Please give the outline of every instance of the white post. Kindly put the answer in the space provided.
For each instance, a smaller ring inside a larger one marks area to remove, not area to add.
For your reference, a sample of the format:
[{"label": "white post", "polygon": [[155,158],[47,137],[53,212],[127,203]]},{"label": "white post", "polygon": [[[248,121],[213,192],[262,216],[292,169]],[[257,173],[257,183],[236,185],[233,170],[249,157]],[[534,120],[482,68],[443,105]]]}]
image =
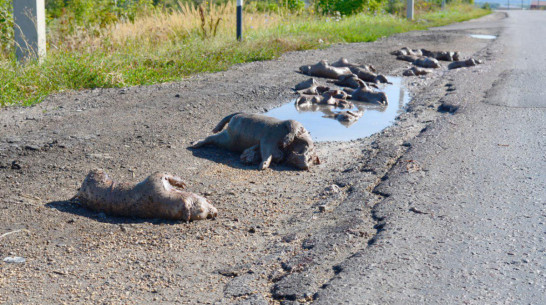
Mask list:
[{"label": "white post", "polygon": [[414,18],[414,0],[407,0],[407,19],[409,20],[413,20]]},{"label": "white post", "polygon": [[33,58],[43,59],[46,54],[46,36],[45,13],[45,0],[14,0],[13,3],[14,29],[14,34],[17,60],[21,62]]}]

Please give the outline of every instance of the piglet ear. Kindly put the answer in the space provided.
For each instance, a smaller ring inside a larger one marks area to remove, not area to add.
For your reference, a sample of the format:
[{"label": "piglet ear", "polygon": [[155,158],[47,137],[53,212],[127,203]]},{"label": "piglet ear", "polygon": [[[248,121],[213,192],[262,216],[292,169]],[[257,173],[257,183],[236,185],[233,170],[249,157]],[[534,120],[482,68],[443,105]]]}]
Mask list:
[{"label": "piglet ear", "polygon": [[289,146],[293,141],[294,139],[293,134],[287,134],[282,140],[280,144],[281,148],[285,148]]},{"label": "piglet ear", "polygon": [[296,135],[296,131],[294,130],[290,130],[290,128],[287,128],[287,133],[282,139],[280,144],[281,148],[285,148],[289,146],[293,142]]},{"label": "piglet ear", "polygon": [[181,177],[168,174],[165,175],[165,176],[167,180],[172,186],[177,187],[182,189],[186,188],[186,184],[185,183],[182,179]]}]

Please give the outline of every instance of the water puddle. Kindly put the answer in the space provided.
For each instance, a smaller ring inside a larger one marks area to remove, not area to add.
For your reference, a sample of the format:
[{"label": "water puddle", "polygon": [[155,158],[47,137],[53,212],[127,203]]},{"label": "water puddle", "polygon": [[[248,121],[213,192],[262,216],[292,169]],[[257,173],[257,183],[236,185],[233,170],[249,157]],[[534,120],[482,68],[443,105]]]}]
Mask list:
[{"label": "water puddle", "polygon": [[497,38],[497,36],[493,35],[476,34],[471,34],[470,37],[480,39],[487,39],[492,40]]},{"label": "water puddle", "polygon": [[411,98],[402,85],[402,77],[387,77],[393,83],[383,86],[379,89],[387,94],[389,106],[379,106],[361,102],[352,101],[356,106],[349,110],[355,114],[363,116],[358,120],[351,122],[345,122],[337,120],[334,116],[348,110],[341,110],[332,106],[320,105],[315,105],[304,107],[296,106],[293,101],[277,108],[271,110],[264,114],[283,120],[293,119],[303,124],[306,129],[310,132],[314,141],[347,141],[367,137],[373,134],[381,131],[385,128],[393,124],[396,117],[404,111],[404,107]]}]

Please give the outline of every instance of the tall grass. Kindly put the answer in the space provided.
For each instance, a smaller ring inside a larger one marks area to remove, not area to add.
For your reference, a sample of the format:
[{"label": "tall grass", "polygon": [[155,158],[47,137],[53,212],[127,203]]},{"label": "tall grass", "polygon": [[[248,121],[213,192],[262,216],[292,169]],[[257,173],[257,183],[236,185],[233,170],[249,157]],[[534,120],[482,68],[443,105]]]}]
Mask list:
[{"label": "tall grass", "polygon": [[[312,14],[294,15],[278,13],[244,13],[244,42],[235,41],[235,5],[232,1],[222,5],[210,5],[204,8],[204,15],[196,7],[186,4],[176,11],[168,12],[157,10],[137,18],[133,22],[123,21],[93,32],[81,31],[69,36],[55,37],[55,27],[50,28],[50,43],[47,57],[41,64],[31,62],[23,66],[16,64],[12,58],[0,58],[0,105],[30,105],[40,102],[45,96],[59,91],[101,87],[119,87],[175,81],[196,73],[224,70],[234,64],[274,58],[288,51],[321,48],[333,43],[372,41],[380,37],[406,31],[425,28],[478,17],[489,12],[464,5],[454,5],[441,12],[427,12],[417,16],[418,21],[410,22],[402,18],[381,14],[374,16],[363,14],[339,18],[317,16]],[[214,26],[218,25],[214,36]]]}]

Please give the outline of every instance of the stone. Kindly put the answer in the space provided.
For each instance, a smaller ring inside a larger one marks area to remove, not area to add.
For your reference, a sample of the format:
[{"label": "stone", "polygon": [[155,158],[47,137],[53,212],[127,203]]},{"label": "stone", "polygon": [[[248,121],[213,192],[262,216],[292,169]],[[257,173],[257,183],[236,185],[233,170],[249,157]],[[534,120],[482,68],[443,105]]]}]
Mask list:
[{"label": "stone", "polygon": [[9,263],[25,263],[26,261],[26,259],[22,257],[14,256],[12,257],[7,257],[3,259],[4,262]]},{"label": "stone", "polygon": [[224,289],[224,293],[226,296],[237,297],[253,294],[254,290],[250,285],[255,279],[256,281],[256,276],[252,274],[245,274],[240,276],[236,277],[228,283],[226,285]]},{"label": "stone", "polygon": [[315,277],[311,274],[298,273],[294,273],[286,276],[278,282],[275,285],[272,291],[274,299],[285,300],[295,300],[308,298],[314,294],[314,288],[317,285]]}]

